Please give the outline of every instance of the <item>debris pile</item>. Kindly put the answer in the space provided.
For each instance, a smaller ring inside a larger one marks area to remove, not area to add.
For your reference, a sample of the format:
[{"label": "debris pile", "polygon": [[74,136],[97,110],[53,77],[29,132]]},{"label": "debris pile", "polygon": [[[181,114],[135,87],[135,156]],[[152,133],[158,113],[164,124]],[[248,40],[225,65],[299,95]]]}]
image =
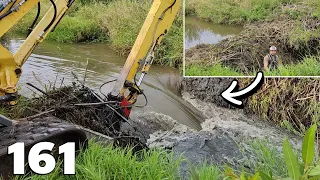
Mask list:
[{"label": "debris pile", "polygon": [[[48,117],[55,117],[74,124],[80,125],[91,130],[101,133],[110,137],[114,138],[117,144],[124,147],[128,145],[132,145],[136,146],[137,144],[143,147],[146,147],[139,137],[131,135],[129,131],[123,132],[120,130],[121,124],[128,122],[124,118],[118,115],[117,112],[122,114],[119,102],[101,102],[94,92],[90,89],[84,86],[73,83],[73,86],[67,86],[47,92],[42,92],[45,94],[31,99],[22,98],[17,106],[11,107],[6,107],[7,113],[10,117],[16,119],[17,121],[22,120],[30,120],[41,117],[41,118]],[[131,127],[131,131],[135,131],[135,127]]]}]

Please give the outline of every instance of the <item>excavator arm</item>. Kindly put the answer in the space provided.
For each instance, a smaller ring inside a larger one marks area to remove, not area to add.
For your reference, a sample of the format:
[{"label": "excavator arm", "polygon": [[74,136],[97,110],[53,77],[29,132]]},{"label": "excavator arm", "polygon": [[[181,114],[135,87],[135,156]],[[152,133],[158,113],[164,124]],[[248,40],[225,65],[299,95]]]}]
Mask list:
[{"label": "excavator arm", "polygon": [[[154,0],[152,6],[129,55],[112,91],[108,94],[108,100],[115,100],[119,101],[124,111],[124,116],[129,117],[132,105],[136,102],[138,96],[144,92],[139,88],[144,77],[148,72],[154,60],[155,51],[160,44],[163,38],[168,32],[182,4],[182,0]],[[15,105],[17,97],[17,84],[23,70],[22,66],[29,57],[37,45],[45,39],[49,32],[51,32],[63,17],[66,12],[75,0],[51,0],[52,6],[34,29],[32,28],[27,38],[15,54],[12,54],[0,44],[0,102],[9,102]],[[36,5],[39,7],[40,0],[4,0],[0,6],[0,38],[8,31],[25,15]]]},{"label": "excavator arm", "polygon": [[[135,103],[138,96],[144,92],[139,88],[142,82],[144,77],[148,72],[154,60],[155,51],[160,44],[163,38],[168,32],[182,4],[182,0],[154,0],[153,4],[141,30],[129,55],[112,91],[109,93],[108,98],[110,100],[117,100],[121,102],[121,106],[123,106],[124,113],[126,117],[129,117],[131,109],[131,105]],[[137,79],[138,72],[141,76]]]},{"label": "excavator arm", "polygon": [[[27,38],[16,53],[14,55],[1,45],[0,46],[0,102],[8,102],[12,105],[16,103],[17,95],[17,84],[20,77],[22,73],[22,67],[31,54],[38,44],[42,42],[46,37],[55,27],[59,22],[75,0],[49,0],[52,4],[51,8],[47,12],[43,17],[35,28],[31,27],[30,32]],[[40,8],[40,0],[2,0],[0,6],[0,38],[7,32],[25,15],[33,8],[37,6]]]},{"label": "excavator arm", "polygon": [[[154,54],[162,39],[168,32],[182,4],[182,0],[154,0],[153,4],[141,30],[129,55],[112,91],[108,94],[108,100],[117,100],[122,107],[123,113],[120,114],[117,110],[113,109],[116,113],[124,118],[128,118],[133,104],[136,102],[138,96],[143,93],[140,87],[144,77],[148,72],[154,60]],[[59,120],[53,117],[41,118],[34,119],[33,121],[21,121],[23,122],[12,121],[5,117],[0,115],[0,162],[0,176],[9,177],[11,175],[13,164],[12,157],[8,155],[8,146],[16,142],[26,142],[25,150],[27,155],[32,146],[40,142],[45,142],[49,141],[59,145],[68,142],[75,142],[77,151],[81,147],[85,148],[87,145],[87,135],[82,128]],[[50,0],[52,6],[43,17],[35,28],[33,28],[34,22],[30,29],[30,33],[17,52],[14,55],[0,44],[0,102],[8,102],[12,105],[16,103],[17,95],[17,84],[22,72],[24,64],[38,44],[43,41],[59,22],[72,4],[74,0]],[[40,9],[40,0],[0,0],[0,37],[10,30],[16,23],[34,7],[38,5]],[[97,98],[102,101],[106,99]]]}]

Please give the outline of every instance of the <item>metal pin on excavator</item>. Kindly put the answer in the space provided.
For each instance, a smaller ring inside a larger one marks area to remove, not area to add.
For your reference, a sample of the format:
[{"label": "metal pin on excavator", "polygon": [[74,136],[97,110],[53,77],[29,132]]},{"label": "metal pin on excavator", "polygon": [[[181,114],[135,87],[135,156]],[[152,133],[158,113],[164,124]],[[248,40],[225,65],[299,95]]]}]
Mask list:
[{"label": "metal pin on excavator", "polygon": [[[23,66],[38,44],[42,42],[47,36],[57,25],[74,2],[74,0],[50,0],[52,6],[42,18],[36,26],[35,25],[38,19],[40,11],[40,0],[0,0],[0,38],[6,33],[16,24],[34,7],[38,6],[38,13],[35,20],[29,29],[29,35],[16,53],[14,55],[0,44],[0,102],[12,105],[18,104],[17,85],[19,79],[23,72]],[[154,53],[164,36],[169,30],[182,4],[182,0],[154,0],[153,4],[138,36],[112,91],[108,95],[108,100],[118,100],[123,110],[121,116],[127,118],[129,117],[132,105],[136,102],[137,98],[142,92],[140,86],[145,75],[147,74],[154,59]],[[78,148],[85,143],[86,137],[85,133],[80,129],[67,123],[59,123],[55,122],[55,126],[60,128],[44,129],[39,123],[32,126],[39,126],[39,131],[36,137],[30,132],[26,132],[31,136],[23,138],[28,140],[26,143],[26,149],[39,142],[43,141],[76,142]],[[7,151],[7,146],[15,142],[4,143],[5,139],[0,139],[0,159],[2,163],[0,165],[0,175],[12,167],[11,159],[6,159]],[[1,115],[0,116],[0,133],[11,132],[12,126],[17,125],[21,125],[20,122],[12,121]],[[136,82],[136,77],[138,72],[142,73]],[[29,125],[33,123],[28,121]]]}]

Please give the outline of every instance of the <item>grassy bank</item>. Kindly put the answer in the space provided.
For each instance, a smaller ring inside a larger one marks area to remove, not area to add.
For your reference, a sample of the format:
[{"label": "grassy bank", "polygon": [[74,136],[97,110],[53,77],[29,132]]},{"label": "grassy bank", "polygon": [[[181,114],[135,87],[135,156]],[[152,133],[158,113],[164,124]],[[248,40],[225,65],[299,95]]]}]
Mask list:
[{"label": "grassy bank", "polygon": [[[50,174],[43,176],[28,174],[30,175],[17,177],[14,179],[58,179],[71,179],[69,180],[78,179],[153,179],[181,179],[181,175],[179,173],[179,166],[184,162],[189,164],[190,172],[188,179],[197,180],[201,179],[216,180],[227,178],[227,174],[225,174],[227,165],[211,165],[207,164],[199,165],[194,165],[182,156],[175,155],[164,150],[152,150],[148,152],[144,150],[139,154],[134,154],[128,149],[124,149],[114,148],[110,146],[105,146],[96,142],[90,141],[88,150],[80,153],[76,160],[76,175],[72,176],[63,176],[62,169],[57,168],[55,171]],[[251,170],[249,170],[243,165],[239,165],[238,170],[234,170],[235,174],[240,174],[242,169],[247,171],[247,175],[252,174],[257,171],[264,170],[265,172],[272,171],[274,176],[285,177],[288,173],[285,166],[285,161],[281,154],[278,150],[262,141],[254,141],[249,145],[252,151],[251,155],[256,157],[255,159],[249,158],[246,163],[250,166]]]},{"label": "grassy bank", "polygon": [[[304,134],[305,130],[313,123],[319,123],[320,116],[319,87],[319,80],[315,79],[280,78],[270,79],[265,79],[265,84],[258,92],[248,99],[247,105],[247,109],[250,114],[254,114],[267,121],[277,124],[294,132]],[[240,79],[241,85],[242,88],[252,82],[252,79]]]},{"label": "grassy bank", "polygon": [[216,23],[235,24],[242,24],[250,22],[262,21],[267,20],[271,20],[281,14],[283,10],[288,14],[294,18],[301,16],[310,12],[301,12],[294,6],[297,4],[301,4],[306,6],[313,7],[314,11],[312,13],[312,17],[320,17],[320,2],[317,0],[245,0],[241,1],[233,0],[187,0],[186,3],[186,15],[190,15],[198,17],[202,19]]},{"label": "grassy bank", "polygon": [[[108,43],[122,55],[127,55],[132,47],[152,4],[150,0],[133,0],[121,0],[117,1],[111,0],[106,1],[76,1],[67,14],[53,32],[48,36],[48,40],[64,43],[95,42],[104,42]],[[182,10],[175,21],[173,26],[170,30],[168,35],[164,39],[157,53],[156,63],[174,67],[179,67],[182,61],[183,41]],[[33,9],[14,29],[14,33],[25,34],[27,28],[32,22],[36,14],[36,9]],[[49,2],[42,2],[42,15],[51,5]]]},{"label": "grassy bank", "polygon": [[54,172],[48,175],[44,176],[35,175],[30,177],[19,177],[15,179],[53,179],[57,180],[62,179],[90,179],[94,180],[121,179],[177,179],[177,174],[178,166],[181,162],[181,158],[174,158],[172,152],[170,155],[164,151],[159,151],[155,150],[150,152],[142,151],[141,155],[133,154],[129,149],[129,151],[122,149],[115,149],[110,146],[105,146],[91,141],[88,149],[77,157],[76,164],[76,175],[72,176],[63,176],[61,169],[57,168]]},{"label": "grassy bank", "polygon": [[[263,75],[267,76],[313,76],[320,75],[320,57],[308,57],[296,64],[292,63],[291,64],[283,65],[279,67],[278,71],[265,71]],[[211,66],[193,65],[186,67],[185,75],[188,76],[255,76],[257,72],[250,72],[246,74],[240,71],[242,70],[237,69],[224,65],[220,63],[217,63]]]}]

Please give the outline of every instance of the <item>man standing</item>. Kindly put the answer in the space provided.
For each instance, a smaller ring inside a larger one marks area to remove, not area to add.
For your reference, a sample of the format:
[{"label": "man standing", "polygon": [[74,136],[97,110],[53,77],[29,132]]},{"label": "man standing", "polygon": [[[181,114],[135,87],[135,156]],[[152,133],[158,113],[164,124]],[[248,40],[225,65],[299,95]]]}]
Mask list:
[{"label": "man standing", "polygon": [[277,70],[279,66],[281,63],[281,62],[277,54],[277,48],[275,46],[271,46],[270,49],[270,53],[264,57],[264,67],[265,71],[270,71]]}]

